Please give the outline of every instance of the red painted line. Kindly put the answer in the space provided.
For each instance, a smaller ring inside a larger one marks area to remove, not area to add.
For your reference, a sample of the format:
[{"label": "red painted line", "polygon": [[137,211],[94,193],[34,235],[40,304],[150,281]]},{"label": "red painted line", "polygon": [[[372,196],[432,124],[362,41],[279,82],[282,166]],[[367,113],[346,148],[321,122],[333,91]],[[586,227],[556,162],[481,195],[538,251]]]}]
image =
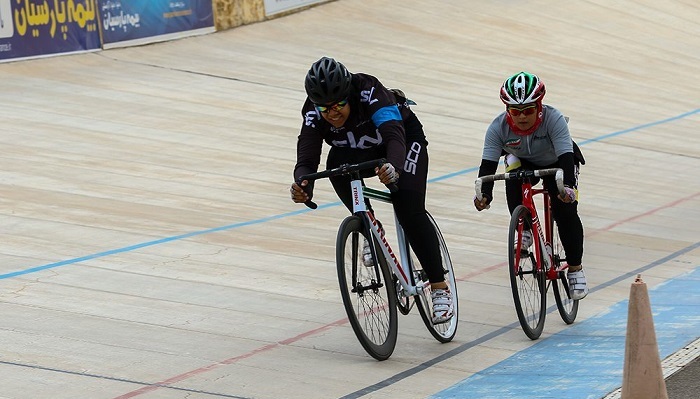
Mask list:
[{"label": "red painted line", "polygon": [[[679,199],[665,205],[660,206],[643,213],[621,220],[603,228],[595,230],[587,235],[596,235],[596,234],[609,231],[618,226],[653,214],[663,209],[670,208],[699,196],[700,196],[700,192],[688,196],[680,199]],[[465,281],[473,278],[477,276],[506,266],[509,263],[506,261],[467,274],[455,280],[460,281]]]},{"label": "red painted line", "polygon": [[284,345],[288,345],[301,340],[307,337],[334,327],[348,323],[348,319],[344,318],[309,331],[300,334],[294,337],[280,341],[276,343],[272,343],[256,349],[244,354],[204,366],[152,384],[114,398],[115,399],[129,399],[155,390],[171,384],[176,383],[189,378],[218,368],[222,366],[233,364],[241,360],[249,358],[260,353],[266,352]]},{"label": "red painted line", "polygon": [[688,196],[677,200],[670,203],[650,210],[644,213],[622,220],[612,224],[600,230],[601,231],[608,231],[620,225],[655,213],[662,209],[673,207],[683,202],[685,202],[696,197],[700,196],[700,192]]},{"label": "red painted line", "polygon": [[[141,388],[114,398],[115,399],[129,399],[184,380],[197,375],[205,373],[223,366],[232,364],[244,359],[272,350],[281,346],[288,345],[331,328],[348,323],[348,319],[344,318],[309,331],[300,334],[294,337],[266,345],[241,355],[234,357],[196,369]],[[595,230],[590,235],[608,231],[618,226],[653,214],[663,209],[673,207],[696,197],[700,196],[700,192],[691,195],[634,216],[614,223],[601,229]],[[497,264],[469,273],[457,279],[459,281],[466,281],[485,273],[498,269],[507,265],[507,262],[502,262]]]},{"label": "red painted line", "polygon": [[502,262],[497,264],[484,268],[474,271],[456,279],[458,281],[466,281],[471,279],[482,274],[504,267],[509,263],[507,262]]}]

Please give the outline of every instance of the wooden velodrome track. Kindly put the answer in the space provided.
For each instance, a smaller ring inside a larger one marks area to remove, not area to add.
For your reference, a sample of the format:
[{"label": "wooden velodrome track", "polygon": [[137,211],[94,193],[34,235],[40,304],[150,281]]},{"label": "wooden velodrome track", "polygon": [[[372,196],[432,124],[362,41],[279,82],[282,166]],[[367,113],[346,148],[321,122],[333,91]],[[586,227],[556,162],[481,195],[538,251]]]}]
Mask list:
[{"label": "wooden velodrome track", "polygon": [[[581,213],[586,230],[585,263],[592,292],[582,303],[576,326],[628,297],[630,283],[640,270],[650,288],[697,269],[700,264],[700,141],[697,136],[700,119],[700,6],[694,1],[443,1],[338,0],[278,19],[203,36],[139,47],[2,64],[0,159],[0,398],[336,398],[340,397],[417,398],[429,397],[535,344],[525,337],[516,322],[505,265],[508,216],[500,184],[492,209],[478,214],[470,204],[485,128],[503,108],[496,94],[504,77],[523,69],[539,74],[548,86],[547,101],[571,117],[570,126],[588,161],[581,174]],[[399,87],[419,104],[414,108],[427,130],[431,160],[428,208],[441,225],[459,278],[460,324],[455,341],[441,345],[428,334],[417,313],[401,317],[398,347],[389,361],[377,362],[364,353],[346,321],[337,286],[334,259],[335,232],[345,214],[327,183],[318,183],[315,198],[323,207],[313,212],[288,200],[306,71],[311,63],[323,55],[334,56],[353,71],[375,74],[389,87]],[[567,328],[555,312],[550,314],[540,343]],[[529,392],[511,392],[508,397],[537,397]],[[555,371],[555,379],[577,370]],[[571,333],[574,344],[588,338]]]}]

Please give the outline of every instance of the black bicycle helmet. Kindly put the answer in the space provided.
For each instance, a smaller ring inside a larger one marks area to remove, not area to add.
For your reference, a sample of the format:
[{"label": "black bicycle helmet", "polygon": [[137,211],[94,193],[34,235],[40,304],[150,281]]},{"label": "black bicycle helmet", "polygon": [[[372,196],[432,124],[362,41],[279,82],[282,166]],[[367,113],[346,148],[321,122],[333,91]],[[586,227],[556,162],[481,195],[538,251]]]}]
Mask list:
[{"label": "black bicycle helmet", "polygon": [[332,58],[327,57],[323,57],[312,65],[305,79],[305,89],[310,101],[316,104],[330,104],[344,99],[349,95],[351,88],[351,74],[344,65]]}]

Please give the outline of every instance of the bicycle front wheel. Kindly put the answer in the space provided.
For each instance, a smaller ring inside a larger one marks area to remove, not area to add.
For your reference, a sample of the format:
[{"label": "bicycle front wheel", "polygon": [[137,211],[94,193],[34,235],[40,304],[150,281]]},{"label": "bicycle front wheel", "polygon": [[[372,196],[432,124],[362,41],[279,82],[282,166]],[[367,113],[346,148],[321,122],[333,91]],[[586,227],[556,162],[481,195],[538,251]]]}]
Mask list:
[{"label": "bicycle front wheel", "polygon": [[[341,295],[349,321],[356,336],[367,353],[377,360],[387,360],[391,355],[396,345],[398,329],[397,300],[394,283],[384,261],[375,262],[373,267],[366,267],[362,261],[362,248],[364,239],[368,237],[360,218],[356,216],[349,216],[342,222],[337,236],[336,251],[337,269]],[[382,252],[377,250],[377,256],[382,257]]]},{"label": "bicycle front wheel", "polygon": [[530,211],[524,205],[519,205],[512,213],[509,230],[508,244],[509,258],[509,270],[512,293],[517,314],[520,324],[525,334],[532,340],[538,339],[543,330],[546,312],[546,277],[544,271],[537,268],[535,255],[530,250],[534,249],[534,245],[527,249],[520,245],[521,251],[517,251],[522,231],[529,230],[536,240],[538,236],[533,229]]},{"label": "bicycle front wheel", "polygon": [[[449,287],[452,296],[453,310],[453,317],[446,322],[437,324],[432,323],[432,301],[428,290],[421,291],[416,298],[417,307],[424,323],[434,338],[440,342],[445,343],[450,341],[454,338],[457,329],[459,312],[459,304],[457,292],[456,278],[446,244],[437,224],[432,216],[428,213],[429,218],[437,235],[442,259],[442,266],[445,277],[445,280]],[[427,276],[419,265],[414,261],[415,257],[413,255],[411,260],[414,280],[413,283],[424,284],[429,285]]]},{"label": "bicycle front wheel", "polygon": [[[559,271],[556,281],[553,281],[553,291],[559,314],[566,324],[571,324],[575,321],[577,314],[579,305],[579,301],[570,299],[568,280],[565,271]],[[564,250],[560,240],[557,223],[550,219],[550,231],[552,231],[552,248],[555,267],[559,268],[566,261],[564,257]]]}]

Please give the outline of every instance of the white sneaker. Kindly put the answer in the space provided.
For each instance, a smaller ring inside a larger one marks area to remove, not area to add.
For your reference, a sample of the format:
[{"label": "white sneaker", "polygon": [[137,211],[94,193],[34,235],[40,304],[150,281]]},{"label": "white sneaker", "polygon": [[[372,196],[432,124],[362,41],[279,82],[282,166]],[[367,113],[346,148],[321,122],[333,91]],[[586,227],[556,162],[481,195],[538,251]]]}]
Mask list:
[{"label": "white sneaker", "polygon": [[372,267],[375,265],[374,264],[372,256],[371,248],[368,240],[365,237],[364,241],[362,253],[363,263],[366,267]]},{"label": "white sneaker", "polygon": [[[533,242],[532,232],[529,230],[523,230],[522,233],[522,240],[521,249],[522,251],[526,251],[532,246]],[[518,241],[518,237],[516,235],[515,244],[515,248],[517,248]]]},{"label": "white sneaker", "polygon": [[568,272],[567,274],[568,282],[569,286],[570,296],[572,300],[580,300],[586,297],[589,291],[583,269],[575,272]]},{"label": "white sneaker", "polygon": [[453,317],[454,311],[451,292],[450,292],[449,288],[438,288],[436,289],[432,289],[431,296],[433,307],[432,318],[433,324],[438,324],[447,322]]}]

